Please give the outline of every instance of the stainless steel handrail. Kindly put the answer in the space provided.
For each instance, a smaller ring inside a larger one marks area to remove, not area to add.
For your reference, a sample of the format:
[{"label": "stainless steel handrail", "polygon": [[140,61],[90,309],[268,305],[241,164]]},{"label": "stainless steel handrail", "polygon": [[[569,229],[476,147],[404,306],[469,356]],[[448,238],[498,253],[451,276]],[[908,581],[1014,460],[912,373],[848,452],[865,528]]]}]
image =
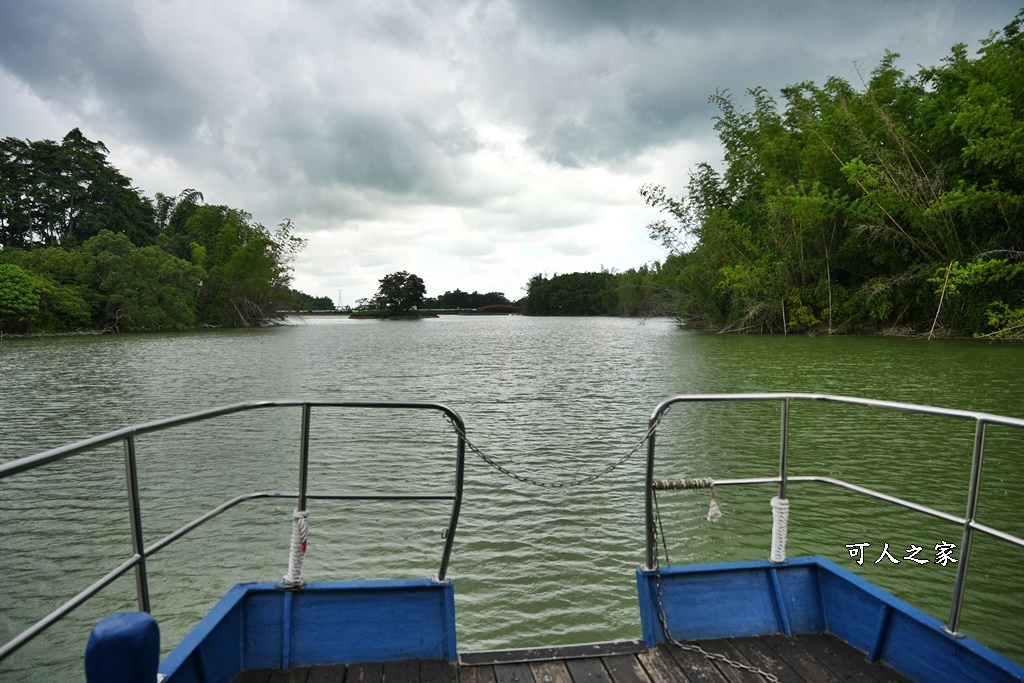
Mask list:
[{"label": "stainless steel handrail", "polygon": [[[889,401],[822,394],[796,393],[751,393],[747,394],[693,394],[673,396],[662,401],[651,414],[648,444],[645,491],[646,567],[652,569],[656,566],[656,546],[654,508],[654,471],[656,428],[669,408],[677,403],[756,401],[779,401],[781,405],[780,450],[780,473],[778,477],[714,480],[714,486],[761,484],[777,484],[780,498],[786,497],[787,482],[812,482],[833,485],[926,514],[962,526],[961,553],[951,599],[950,614],[945,629],[957,636],[966,582],[966,578],[974,532],[979,531],[1024,549],[1024,539],[977,522],[976,518],[987,425],[995,425],[1024,428],[1024,419],[984,413]],[[972,462],[966,514],[960,517],[832,477],[808,476],[788,476],[787,469],[789,442],[790,402],[795,400],[848,404],[975,421],[976,426],[972,452]]]},{"label": "stainless steel handrail", "polygon": [[[298,510],[305,511],[308,499],[338,500],[450,500],[452,504],[437,581],[445,580],[462,502],[465,460],[465,426],[459,414],[441,403],[419,402],[300,400],[272,400],[237,403],[127,427],[22,458],[0,464],[0,480],[72,457],[105,445],[123,442],[132,544],[132,555],[105,575],[12,639],[0,647],[0,662],[9,656],[116,580],[134,568],[139,610],[150,612],[150,603],[146,559],[204,523],[244,502],[269,498],[296,498]],[[297,492],[256,492],[240,495],[214,508],[148,546],[144,546],[135,441],[137,436],[259,408],[300,407],[302,416],[299,458],[299,487]],[[408,410],[433,410],[443,413],[456,427],[456,474],[452,493],[416,492],[394,493],[360,492],[308,492],[309,443],[311,414],[314,407]]]}]

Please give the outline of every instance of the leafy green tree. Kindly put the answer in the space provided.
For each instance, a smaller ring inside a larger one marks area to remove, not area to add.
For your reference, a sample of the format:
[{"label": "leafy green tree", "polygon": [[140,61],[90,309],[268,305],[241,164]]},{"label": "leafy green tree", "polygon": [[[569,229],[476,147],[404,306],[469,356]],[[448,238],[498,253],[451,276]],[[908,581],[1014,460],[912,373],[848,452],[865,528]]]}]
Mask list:
[{"label": "leafy green tree", "polygon": [[[173,198],[158,192],[154,201],[143,198],[128,179],[107,162],[108,149],[101,142],[91,141],[75,128],[59,143],[5,138],[0,143],[0,260],[24,271],[25,277],[9,274],[10,320],[37,329],[70,329],[81,325],[91,307],[94,324],[109,330],[175,329],[196,324],[245,326],[272,323],[286,302],[292,262],[306,242],[294,235],[291,221],[284,220],[273,233],[254,221],[248,213],[223,206],[206,206],[199,191],[188,188]],[[14,316],[15,292],[22,311]],[[39,298],[39,311],[32,310],[33,297]]]},{"label": "leafy green tree", "polygon": [[426,290],[423,280],[419,277],[406,271],[399,271],[387,275],[379,280],[380,284],[378,291],[373,299],[374,307],[386,309],[391,312],[406,312],[419,308],[423,303],[425,296]]},{"label": "leafy green tree", "polygon": [[0,331],[9,333],[28,331],[40,315],[42,299],[46,286],[42,279],[13,264],[0,264]]},{"label": "leafy green tree", "polygon": [[610,315],[614,313],[615,303],[614,283],[616,278],[612,273],[605,271],[556,275],[549,279],[539,274],[531,278],[527,285],[527,294],[524,311],[528,315],[562,315],[569,316]]},{"label": "leafy green tree", "polygon": [[293,303],[287,303],[287,307],[291,310],[334,311],[336,308],[334,301],[328,296],[315,297],[300,291],[288,288],[286,293]]},{"label": "leafy green tree", "polygon": [[470,293],[457,289],[452,291],[448,291],[434,299],[425,299],[423,306],[427,308],[474,309],[495,305],[512,305],[502,292],[496,292],[480,293],[476,291]]},{"label": "leafy green tree", "polygon": [[89,325],[89,308],[82,296],[82,290],[76,286],[59,284],[47,276],[35,273],[12,263],[0,263],[0,332],[7,333],[40,332],[60,332],[83,328]]},{"label": "leafy green tree", "polygon": [[107,331],[173,330],[189,328],[196,324],[196,311],[203,271],[195,265],[171,255],[156,246],[137,247],[124,235],[104,230],[84,244],[80,273],[81,280],[88,285],[94,296],[94,322]]},{"label": "leafy green tree", "polygon": [[332,311],[336,309],[335,301],[328,296],[322,296],[320,297],[313,297],[311,309],[318,311]]},{"label": "leafy green tree", "polygon": [[136,244],[149,244],[155,235],[153,207],[131,184],[130,180],[107,162],[108,149],[101,142],[88,140],[76,127],[67,134],[59,144],[52,141],[28,142],[9,137],[0,141],[0,246],[26,247],[41,244],[66,246],[80,244],[103,229],[127,234]]},{"label": "leafy green tree", "polygon": [[218,326],[253,326],[269,324],[280,318],[279,310],[289,308],[287,292],[291,279],[291,263],[306,241],[294,236],[292,221],[284,220],[273,234],[261,224],[252,221],[251,214],[224,206],[207,205],[191,206],[181,234],[189,241],[189,258],[194,265],[203,267],[205,274],[199,305],[199,319],[206,324]]}]

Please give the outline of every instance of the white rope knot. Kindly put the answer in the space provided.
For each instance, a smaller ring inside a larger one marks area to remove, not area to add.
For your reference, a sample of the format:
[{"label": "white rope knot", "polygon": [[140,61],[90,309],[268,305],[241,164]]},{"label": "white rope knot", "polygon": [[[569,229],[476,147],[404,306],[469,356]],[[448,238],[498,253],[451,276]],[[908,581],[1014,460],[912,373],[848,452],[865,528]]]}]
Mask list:
[{"label": "white rope knot", "polygon": [[652,481],[652,485],[655,490],[680,490],[710,488],[714,487],[714,479],[710,477],[702,478],[664,479]]},{"label": "white rope knot", "polygon": [[772,540],[769,560],[774,563],[780,563],[786,561],[786,547],[788,532],[789,500],[775,496],[771,500],[773,520],[772,529]]},{"label": "white rope knot", "polygon": [[286,587],[293,588],[301,587],[304,583],[302,572],[303,562],[307,547],[309,511],[294,510],[292,521],[292,531],[287,574],[282,578]]}]

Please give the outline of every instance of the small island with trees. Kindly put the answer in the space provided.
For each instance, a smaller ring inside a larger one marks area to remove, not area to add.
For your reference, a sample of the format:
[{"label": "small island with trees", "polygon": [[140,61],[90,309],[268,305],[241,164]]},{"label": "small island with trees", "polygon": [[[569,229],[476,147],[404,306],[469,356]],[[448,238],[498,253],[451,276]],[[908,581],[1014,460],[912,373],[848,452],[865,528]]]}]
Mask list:
[{"label": "small island with trees", "polygon": [[499,292],[480,294],[476,292],[469,293],[456,289],[435,298],[427,297],[424,281],[418,276],[403,270],[387,275],[379,281],[381,285],[374,297],[357,301],[356,310],[349,315],[353,318],[412,319],[435,317],[440,313],[469,313],[478,314],[501,313],[517,313],[521,310]]}]

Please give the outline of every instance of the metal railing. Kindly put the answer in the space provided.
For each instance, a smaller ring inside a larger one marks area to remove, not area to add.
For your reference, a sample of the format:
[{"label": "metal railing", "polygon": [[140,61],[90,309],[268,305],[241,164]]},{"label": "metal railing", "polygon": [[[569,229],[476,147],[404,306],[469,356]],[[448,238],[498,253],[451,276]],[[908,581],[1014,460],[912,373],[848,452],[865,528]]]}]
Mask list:
[{"label": "metal railing", "polygon": [[[423,402],[274,400],[239,403],[127,427],[23,458],[0,464],[0,480],[72,457],[106,445],[123,443],[132,547],[132,555],[91,585],[0,647],[0,661],[11,655],[120,577],[134,569],[139,610],[150,612],[149,582],[146,567],[147,558],[206,522],[244,502],[272,498],[291,498],[297,500],[297,510],[306,511],[308,499],[340,500],[450,500],[452,505],[437,580],[444,582],[454,540],[462,499],[465,453],[465,424],[456,412],[441,404]],[[225,502],[146,547],[142,530],[139,483],[137,473],[136,437],[150,433],[231,414],[259,409],[281,407],[301,407],[301,431],[298,492],[292,493],[268,491],[243,494]],[[317,493],[308,491],[309,451],[311,412],[314,407],[404,410],[431,410],[443,413],[456,427],[456,467],[454,489],[451,493]]]},{"label": "metal railing", "polygon": [[[752,393],[747,394],[703,394],[677,395],[664,400],[655,409],[649,421],[651,429],[648,441],[645,490],[646,566],[651,569],[655,568],[657,559],[654,499],[655,492],[654,473],[656,427],[668,409],[675,404],[702,402],[774,401],[781,402],[779,477],[769,477],[714,480],[714,486],[777,484],[779,498],[786,498],[787,484],[791,482],[811,482],[832,485],[960,525],[962,529],[961,553],[951,599],[950,614],[945,627],[951,634],[959,635],[958,631],[973,536],[975,532],[981,532],[1024,549],[1024,539],[980,523],[976,519],[987,425],[1024,428],[1024,419],[1008,417],[991,414],[888,401],[830,395],[797,393]],[[974,421],[975,430],[966,514],[960,517],[832,477],[818,476],[791,476],[787,475],[789,442],[789,412],[791,400],[847,404]]]}]

